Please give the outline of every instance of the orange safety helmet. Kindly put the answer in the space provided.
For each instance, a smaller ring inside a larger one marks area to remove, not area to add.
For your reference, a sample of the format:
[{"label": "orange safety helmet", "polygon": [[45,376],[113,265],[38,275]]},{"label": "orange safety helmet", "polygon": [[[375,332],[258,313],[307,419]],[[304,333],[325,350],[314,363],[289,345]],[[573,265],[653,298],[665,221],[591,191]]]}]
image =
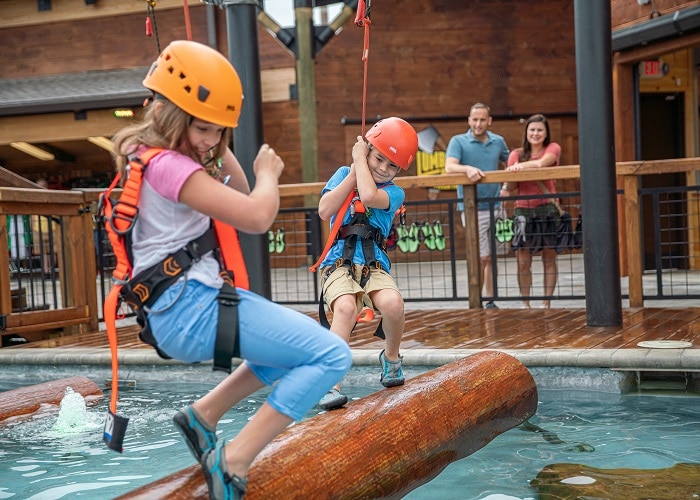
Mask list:
[{"label": "orange safety helmet", "polygon": [[416,131],[409,123],[398,117],[391,117],[377,121],[365,136],[366,140],[392,162],[403,170],[407,170],[415,158],[418,147],[418,137]]},{"label": "orange safety helmet", "polygon": [[145,87],[165,97],[193,117],[222,126],[235,128],[238,124],[243,98],[241,81],[236,71],[227,58],[217,51],[199,42],[179,40],[171,42],[161,53],[158,58],[152,65],[143,83]]}]

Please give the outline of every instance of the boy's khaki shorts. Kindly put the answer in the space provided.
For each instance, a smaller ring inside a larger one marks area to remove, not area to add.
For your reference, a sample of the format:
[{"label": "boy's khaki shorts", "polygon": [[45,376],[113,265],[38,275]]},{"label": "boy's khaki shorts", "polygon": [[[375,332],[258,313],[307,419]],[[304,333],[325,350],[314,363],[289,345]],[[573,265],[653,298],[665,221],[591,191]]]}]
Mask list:
[{"label": "boy's khaki shorts", "polygon": [[[357,311],[360,312],[363,306],[367,306],[373,308],[369,295],[373,291],[385,289],[393,289],[400,293],[392,276],[384,270],[373,268],[370,269],[370,277],[363,290],[355,279],[351,276],[350,271],[347,267],[340,267],[330,272],[326,278],[322,280],[322,286],[323,298],[326,304],[332,309],[332,305],[337,298],[343,295],[351,294],[356,296]],[[359,280],[362,272],[362,266],[354,264],[353,269],[354,276]],[[326,276],[329,267],[321,269],[321,276]]]}]

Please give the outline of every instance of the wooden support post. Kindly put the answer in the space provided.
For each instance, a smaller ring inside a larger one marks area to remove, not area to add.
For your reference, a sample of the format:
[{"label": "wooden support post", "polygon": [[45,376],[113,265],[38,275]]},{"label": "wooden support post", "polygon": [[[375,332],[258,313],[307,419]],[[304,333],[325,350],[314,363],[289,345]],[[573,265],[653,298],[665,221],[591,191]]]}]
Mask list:
[{"label": "wooden support post", "polygon": [[477,189],[475,184],[464,185],[465,238],[466,259],[467,265],[469,308],[480,308],[482,304],[481,297],[482,282],[481,281],[481,263],[479,247],[478,207],[477,202]]},{"label": "wooden support post", "polygon": [[627,241],[625,245],[627,265],[629,273],[628,283],[630,307],[643,307],[643,285],[642,281],[644,268],[642,247],[639,196],[638,192],[639,186],[639,181],[637,175],[624,175],[624,202],[626,226],[626,235]]}]

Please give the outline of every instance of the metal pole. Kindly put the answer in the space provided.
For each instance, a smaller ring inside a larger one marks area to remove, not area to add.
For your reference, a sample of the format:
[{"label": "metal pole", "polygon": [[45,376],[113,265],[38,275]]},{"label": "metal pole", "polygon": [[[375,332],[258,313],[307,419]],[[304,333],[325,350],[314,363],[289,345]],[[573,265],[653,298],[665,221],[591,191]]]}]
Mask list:
[{"label": "metal pole", "polygon": [[[236,156],[245,170],[249,185],[253,188],[255,184],[253,163],[259,149],[264,141],[262,114],[262,98],[257,27],[257,0],[224,0],[223,4],[226,14],[226,20],[229,58],[241,78],[244,96],[244,101],[238,127],[233,130],[233,139]],[[251,290],[267,298],[271,298],[271,276],[267,240],[266,236],[241,233],[240,237],[242,249],[248,270]]]},{"label": "metal pole", "polygon": [[622,316],[616,196],[614,142],[614,124],[612,88],[611,21],[611,0],[574,0],[575,32],[579,143],[582,209],[584,223],[583,242],[587,321],[588,326],[616,326],[622,324]]}]

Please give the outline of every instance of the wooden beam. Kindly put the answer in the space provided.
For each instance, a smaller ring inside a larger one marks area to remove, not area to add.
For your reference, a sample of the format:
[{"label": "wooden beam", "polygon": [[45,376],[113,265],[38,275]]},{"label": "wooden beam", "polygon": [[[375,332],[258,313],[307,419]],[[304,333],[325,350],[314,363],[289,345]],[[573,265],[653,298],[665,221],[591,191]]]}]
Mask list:
[{"label": "wooden beam", "polygon": [[647,59],[653,59],[663,55],[699,45],[700,45],[700,32],[674,38],[640,47],[639,48],[621,52],[617,52],[613,54],[613,64],[628,64]]},{"label": "wooden beam", "polygon": [[33,189],[42,189],[41,187],[33,182],[2,167],[0,167],[0,187],[30,188]]},{"label": "wooden beam", "polygon": [[[77,21],[102,17],[109,17],[127,14],[140,13],[146,14],[147,3],[142,0],[123,0],[108,2],[101,1],[91,5],[86,5],[85,0],[63,0],[51,2],[51,10],[39,11],[37,1],[21,0],[2,0],[2,16],[0,16],[0,29],[12,27],[28,26],[69,21]],[[183,2],[179,0],[157,0],[156,11],[179,8],[183,9]]]}]

